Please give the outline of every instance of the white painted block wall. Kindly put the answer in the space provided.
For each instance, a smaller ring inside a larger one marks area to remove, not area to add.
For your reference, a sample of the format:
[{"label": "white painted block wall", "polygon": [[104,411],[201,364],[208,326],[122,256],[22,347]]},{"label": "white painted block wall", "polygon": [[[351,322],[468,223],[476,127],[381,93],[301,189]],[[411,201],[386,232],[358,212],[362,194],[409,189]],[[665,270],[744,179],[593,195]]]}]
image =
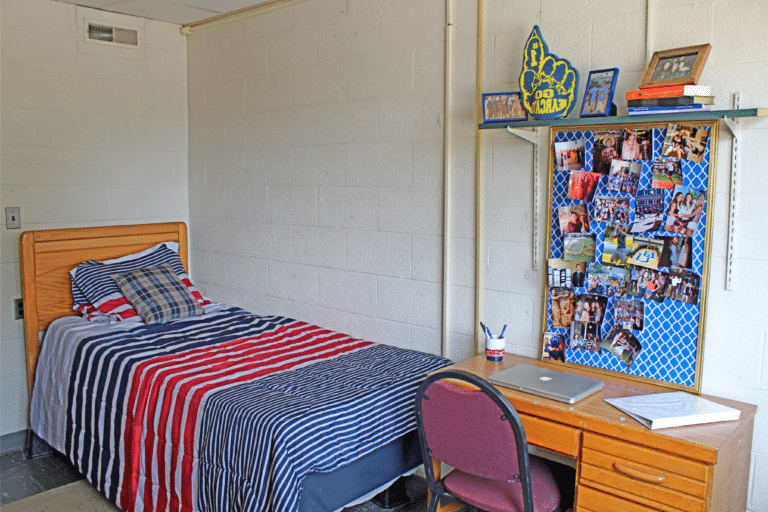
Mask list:
[{"label": "white painted block wall", "polygon": [[20,297],[19,235],[23,230],[166,221],[188,221],[187,149],[186,42],[175,25],[135,18],[131,21],[146,27],[144,60],[79,53],[76,8],[72,5],[46,0],[4,0],[0,3],[2,84],[0,88],[1,142],[0,210],[13,205],[21,208],[22,230],[9,230],[0,226],[2,282],[0,303],[0,436],[27,429],[28,392],[22,320],[13,320],[13,300]]}]

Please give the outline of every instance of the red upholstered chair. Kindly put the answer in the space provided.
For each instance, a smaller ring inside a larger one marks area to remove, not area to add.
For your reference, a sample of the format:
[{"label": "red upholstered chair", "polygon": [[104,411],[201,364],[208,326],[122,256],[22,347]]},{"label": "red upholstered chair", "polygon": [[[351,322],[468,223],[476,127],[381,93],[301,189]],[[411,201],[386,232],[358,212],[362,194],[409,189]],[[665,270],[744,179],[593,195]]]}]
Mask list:
[{"label": "red upholstered chair", "polygon": [[[543,460],[529,454],[523,425],[515,409],[503,395],[488,382],[470,373],[454,370],[447,370],[428,377],[419,388],[416,398],[417,422],[428,487],[431,493],[429,512],[435,512],[439,498],[446,497],[469,506],[490,512],[560,512],[560,495],[556,482]],[[436,460],[455,468],[442,479],[436,480],[432,460]],[[453,379],[469,383],[474,389],[459,386],[446,379]]]}]

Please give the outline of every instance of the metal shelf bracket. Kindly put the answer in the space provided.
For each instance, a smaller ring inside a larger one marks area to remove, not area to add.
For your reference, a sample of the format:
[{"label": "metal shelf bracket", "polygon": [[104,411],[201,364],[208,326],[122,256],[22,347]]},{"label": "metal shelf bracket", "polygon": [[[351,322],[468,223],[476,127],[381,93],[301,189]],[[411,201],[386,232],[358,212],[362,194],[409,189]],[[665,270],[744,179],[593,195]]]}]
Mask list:
[{"label": "metal shelf bracket", "polygon": [[[729,205],[728,240],[726,260],[726,273],[725,290],[733,290],[733,277],[735,269],[735,248],[737,240],[737,232],[736,227],[738,223],[740,210],[738,189],[739,179],[739,150],[740,118],[734,118],[724,117],[723,120],[725,125],[731,133],[732,137],[732,148],[730,178]],[[738,110],[740,105],[740,97],[739,93],[735,93],[733,98],[734,108]]]}]

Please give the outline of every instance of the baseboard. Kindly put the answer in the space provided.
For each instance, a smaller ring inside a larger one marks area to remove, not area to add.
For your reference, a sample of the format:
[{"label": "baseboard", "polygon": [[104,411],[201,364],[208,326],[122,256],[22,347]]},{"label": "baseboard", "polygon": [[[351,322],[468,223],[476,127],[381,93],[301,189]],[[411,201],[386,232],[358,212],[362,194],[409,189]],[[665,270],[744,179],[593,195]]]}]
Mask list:
[{"label": "baseboard", "polygon": [[22,450],[25,445],[27,437],[27,430],[22,430],[17,432],[6,434],[0,436],[0,453],[5,453]]}]

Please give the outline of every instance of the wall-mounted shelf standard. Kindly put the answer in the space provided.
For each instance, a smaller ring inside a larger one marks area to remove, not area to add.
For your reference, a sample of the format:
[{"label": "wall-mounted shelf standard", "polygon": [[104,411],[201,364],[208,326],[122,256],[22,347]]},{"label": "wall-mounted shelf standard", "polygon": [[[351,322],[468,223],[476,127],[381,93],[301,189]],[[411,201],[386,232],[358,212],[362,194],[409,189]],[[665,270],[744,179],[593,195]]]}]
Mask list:
[{"label": "wall-mounted shelf standard", "polygon": [[496,122],[479,124],[479,129],[497,129],[516,128],[576,126],[598,124],[603,125],[650,122],[668,122],[698,120],[705,120],[744,117],[761,117],[768,116],[768,108],[755,108],[753,109],[723,110],[696,112],[692,112],[673,114],[661,114],[626,116],[619,116],[599,118],[595,117],[585,118],[571,118],[547,120],[538,120],[515,122]]}]

